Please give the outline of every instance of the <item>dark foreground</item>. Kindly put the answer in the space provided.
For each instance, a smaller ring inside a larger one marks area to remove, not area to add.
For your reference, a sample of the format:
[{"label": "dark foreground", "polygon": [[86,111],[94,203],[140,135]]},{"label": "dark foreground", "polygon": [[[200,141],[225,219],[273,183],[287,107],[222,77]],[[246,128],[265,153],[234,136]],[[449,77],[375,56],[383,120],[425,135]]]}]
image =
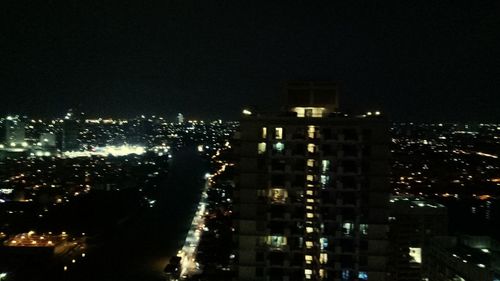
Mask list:
[{"label": "dark foreground", "polygon": [[191,149],[177,152],[174,156],[169,170],[169,174],[163,186],[159,186],[155,197],[157,201],[154,207],[149,208],[131,216],[95,241],[93,246],[90,242],[89,252],[86,257],[79,260],[62,275],[62,280],[94,280],[99,281],[120,280],[124,281],[141,280],[145,281],[166,280],[162,276],[162,271],[168,260],[177,250],[182,243],[198,201],[204,181],[203,177],[208,168],[206,162]]}]

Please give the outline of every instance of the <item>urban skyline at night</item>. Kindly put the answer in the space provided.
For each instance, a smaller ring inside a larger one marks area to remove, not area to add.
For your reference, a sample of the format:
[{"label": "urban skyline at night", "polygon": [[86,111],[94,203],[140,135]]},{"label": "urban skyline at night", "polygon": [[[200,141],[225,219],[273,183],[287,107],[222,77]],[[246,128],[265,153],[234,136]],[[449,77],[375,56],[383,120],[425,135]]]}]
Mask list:
[{"label": "urban skyline at night", "polygon": [[5,0],[0,11],[0,161],[0,281],[500,281],[500,36],[500,1],[337,1],[321,2],[147,1]]}]

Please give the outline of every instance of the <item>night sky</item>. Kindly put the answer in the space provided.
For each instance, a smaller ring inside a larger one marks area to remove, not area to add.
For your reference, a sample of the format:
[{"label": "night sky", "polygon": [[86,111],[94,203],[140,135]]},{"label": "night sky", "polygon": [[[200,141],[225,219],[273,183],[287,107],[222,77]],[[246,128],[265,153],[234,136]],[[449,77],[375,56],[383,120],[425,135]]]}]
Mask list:
[{"label": "night sky", "polygon": [[287,80],[333,80],[342,81],[341,110],[355,112],[360,110],[380,108],[391,115],[394,120],[435,121],[500,121],[500,1],[419,0],[413,1],[262,1],[91,1],[3,0],[0,14],[0,114],[17,113],[33,116],[61,116],[70,107],[78,105],[91,116],[131,117],[143,113],[173,117],[178,111],[190,118],[236,118],[244,105],[251,105],[266,111],[279,108],[281,100],[281,83]]}]

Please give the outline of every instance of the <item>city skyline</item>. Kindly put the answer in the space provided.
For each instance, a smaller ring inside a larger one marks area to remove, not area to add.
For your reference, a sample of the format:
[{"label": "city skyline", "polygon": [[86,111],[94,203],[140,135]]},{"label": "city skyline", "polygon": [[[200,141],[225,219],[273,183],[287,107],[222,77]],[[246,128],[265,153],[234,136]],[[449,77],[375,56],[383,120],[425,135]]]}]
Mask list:
[{"label": "city skyline", "polygon": [[478,3],[453,3],[421,1],[412,5],[391,1],[375,4],[354,3],[347,5],[336,3],[303,5],[298,3],[255,5],[240,3],[142,3],[134,1],[124,4],[53,1],[30,3],[9,0],[0,15],[9,23],[2,26],[1,67],[3,87],[0,115],[15,113],[37,116],[58,116],[68,108],[80,106],[91,115],[129,117],[145,113],[174,116],[179,112],[194,118],[217,118],[236,119],[243,106],[254,106],[265,111],[278,107],[283,82],[290,80],[338,80],[341,84],[341,107],[344,111],[381,110],[397,121],[495,121],[499,119],[499,100],[495,98],[500,70],[498,66],[499,41],[495,32],[500,26],[497,16],[500,6],[491,0]]},{"label": "city skyline", "polygon": [[0,10],[0,146],[0,281],[48,280],[53,281],[181,281],[500,281],[500,78],[500,1],[311,1],[146,1],[6,0]]}]

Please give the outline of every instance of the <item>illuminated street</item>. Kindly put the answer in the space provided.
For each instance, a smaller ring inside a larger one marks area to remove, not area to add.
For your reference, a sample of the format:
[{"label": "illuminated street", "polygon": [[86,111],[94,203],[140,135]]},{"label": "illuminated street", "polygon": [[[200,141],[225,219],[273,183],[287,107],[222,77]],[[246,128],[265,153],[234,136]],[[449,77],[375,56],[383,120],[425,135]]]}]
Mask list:
[{"label": "illuminated street", "polygon": [[154,281],[165,280],[163,270],[169,259],[180,247],[189,227],[191,218],[195,210],[204,181],[203,176],[207,169],[204,161],[192,149],[177,153],[173,158],[168,177],[165,183],[159,190],[154,207],[146,209],[143,213],[132,216],[116,227],[88,252],[84,260],[68,265],[67,274],[67,280],[128,280],[133,281],[137,280]]},{"label": "illuminated street", "polygon": [[189,276],[194,274],[199,273],[200,269],[196,259],[197,250],[203,230],[204,226],[204,218],[206,207],[207,191],[210,186],[210,180],[211,176],[207,175],[206,178],[207,178],[200,202],[196,213],[192,220],[191,227],[186,237],[184,245],[177,255],[181,257],[181,276]]},{"label": "illuminated street", "polygon": [[[198,249],[204,231],[208,230],[205,224],[206,222],[205,218],[208,214],[208,195],[207,193],[214,182],[212,177],[219,175],[225,171],[227,164],[220,162],[222,164],[219,170],[212,175],[208,174],[204,175],[206,179],[204,189],[196,212],[193,218],[190,229],[187,235],[182,249],[178,252],[177,256],[181,257],[181,272],[180,274],[181,278],[186,278],[201,273],[203,269],[197,260]],[[219,155],[219,150],[217,152],[215,157]]]}]

